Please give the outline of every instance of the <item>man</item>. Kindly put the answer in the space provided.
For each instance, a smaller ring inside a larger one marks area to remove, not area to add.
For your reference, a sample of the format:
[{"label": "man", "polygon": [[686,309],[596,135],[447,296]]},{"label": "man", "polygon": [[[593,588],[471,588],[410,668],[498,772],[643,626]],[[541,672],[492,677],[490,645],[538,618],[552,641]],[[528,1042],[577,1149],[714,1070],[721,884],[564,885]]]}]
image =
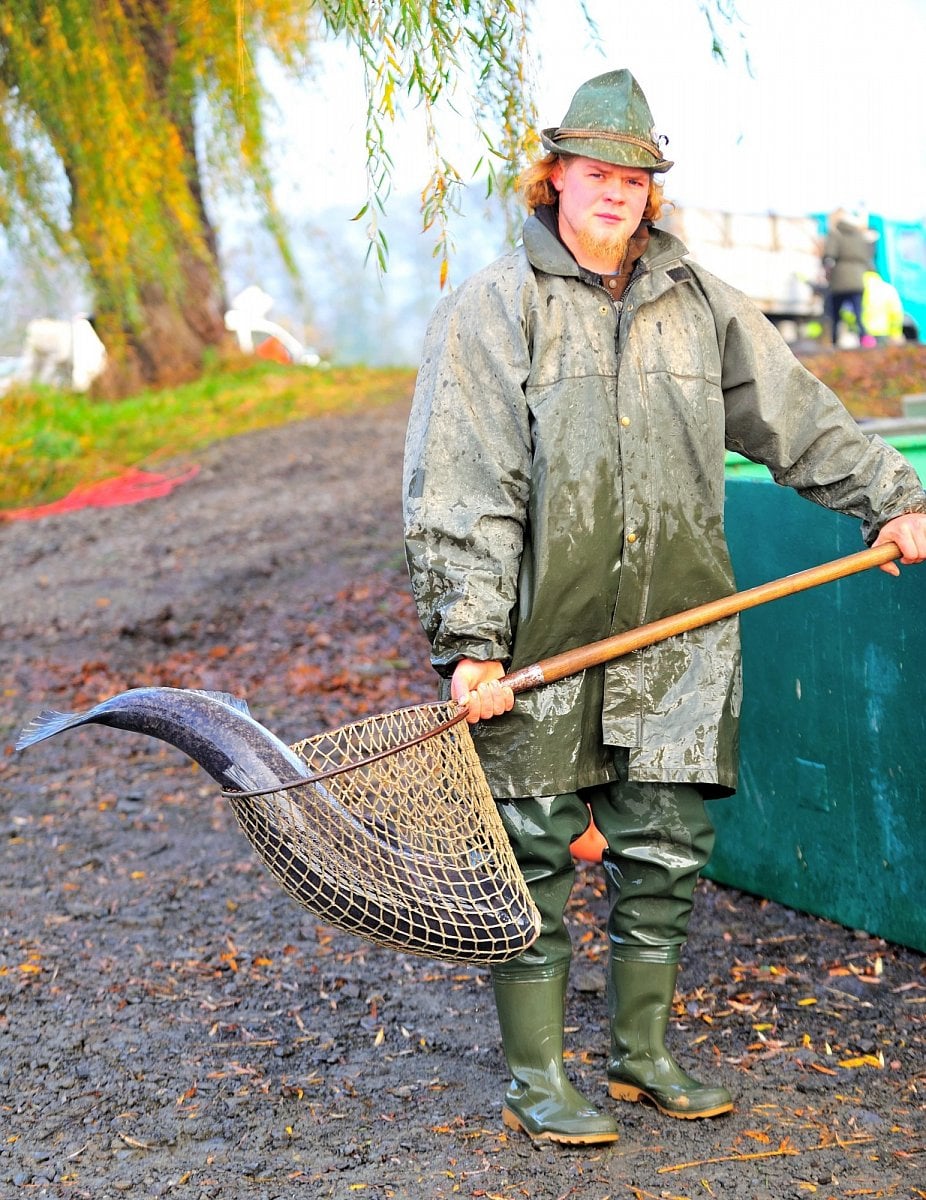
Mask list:
[{"label": "man", "polygon": [[777,479],[818,503],[857,516],[868,542],[895,541],[911,564],[926,556],[926,497],[912,468],[885,443],[865,436],[833,395],[802,368],[765,318],[742,296],[688,260],[678,240],[650,226],[661,204],[654,174],[667,171],[645,97],[628,70],[588,80],[577,92],[562,125],[542,133],[548,155],[521,177],[530,209],[521,246],[472,278],[437,308],[426,339],[406,445],[406,547],[415,598],[446,693],[465,706],[486,776],[542,919],[539,940],[518,959],[492,971],[504,1051],[513,1077],[502,1108],[505,1125],[537,1138],[570,1143],[613,1142],[617,1123],[576,1091],[562,1067],[564,1008],[571,947],[562,915],[575,877],[569,844],[587,828],[589,807],[608,845],[602,861],[609,892],[609,1093],[616,1099],[649,1101],[669,1117],[698,1118],[728,1112],[733,1102],[725,1088],[697,1082],[680,1068],[663,1044],[695,883],[712,850],[713,832],[704,801],[735,790],[740,674],[738,620],[730,618],[518,697],[497,682],[504,672],[732,592],[735,586],[724,535],[724,453],[728,447],[768,464]]},{"label": "man", "polygon": [[867,217],[838,209],[831,217],[823,251],[823,264],[828,287],[825,304],[833,345],[838,345],[838,331],[842,310],[848,307],[853,314],[860,345],[869,345],[869,334],[863,322],[863,298],[865,274],[871,270],[875,243],[877,235],[867,227]]}]

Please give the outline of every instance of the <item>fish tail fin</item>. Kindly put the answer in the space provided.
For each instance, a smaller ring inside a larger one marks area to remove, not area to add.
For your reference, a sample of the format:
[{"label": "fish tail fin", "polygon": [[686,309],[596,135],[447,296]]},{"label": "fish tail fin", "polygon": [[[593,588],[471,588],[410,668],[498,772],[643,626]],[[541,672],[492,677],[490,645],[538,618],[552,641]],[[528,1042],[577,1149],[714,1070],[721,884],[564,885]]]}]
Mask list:
[{"label": "fish tail fin", "polygon": [[45,710],[26,725],[20,734],[15,746],[16,750],[22,750],[36,743],[46,739],[62,731],[85,722],[85,714],[79,713],[65,713],[52,710]]}]

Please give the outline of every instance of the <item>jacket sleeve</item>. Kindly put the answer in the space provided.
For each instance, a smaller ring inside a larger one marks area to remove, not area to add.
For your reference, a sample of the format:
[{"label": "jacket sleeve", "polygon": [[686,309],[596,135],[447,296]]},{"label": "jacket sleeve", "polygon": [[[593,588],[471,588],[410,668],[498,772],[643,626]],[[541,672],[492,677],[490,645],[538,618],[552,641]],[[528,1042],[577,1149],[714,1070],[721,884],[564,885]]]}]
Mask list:
[{"label": "jacket sleeve", "polygon": [[531,436],[523,386],[530,370],[527,303],[512,276],[519,272],[510,258],[507,266],[476,276],[439,306],[427,330],[406,439],[404,479],[405,552],[419,615],[432,647],[432,664],[445,677],[461,657],[508,661],[530,485]]},{"label": "jacket sleeve", "polygon": [[926,511],[926,495],[914,468],[900,453],[877,436],[865,434],[835,395],[800,363],[765,316],[741,294],[703,273],[699,274],[715,316],[721,359],[721,387],[725,398],[727,447],[767,466],[776,482],[827,508],[860,518],[863,538],[870,544],[886,521],[909,511]]}]

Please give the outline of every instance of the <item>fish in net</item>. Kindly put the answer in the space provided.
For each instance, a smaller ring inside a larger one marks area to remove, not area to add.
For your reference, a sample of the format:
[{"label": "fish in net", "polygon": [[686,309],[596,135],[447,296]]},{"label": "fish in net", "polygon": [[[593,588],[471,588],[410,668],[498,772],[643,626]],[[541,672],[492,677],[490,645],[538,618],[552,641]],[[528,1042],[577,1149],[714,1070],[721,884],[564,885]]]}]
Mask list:
[{"label": "fish in net", "polygon": [[451,961],[489,964],[517,957],[537,938],[540,917],[527,891],[481,769],[462,711],[454,703],[414,706],[315,736],[289,747],[252,717],[245,702],[230,695],[185,689],[143,688],[120,693],[83,713],[43,712],[24,729],[16,745],[20,750],[64,730],[93,723],[144,733],[176,746],[200,764],[220,784],[246,837],[278,883],[300,904],[327,923],[389,948]]}]

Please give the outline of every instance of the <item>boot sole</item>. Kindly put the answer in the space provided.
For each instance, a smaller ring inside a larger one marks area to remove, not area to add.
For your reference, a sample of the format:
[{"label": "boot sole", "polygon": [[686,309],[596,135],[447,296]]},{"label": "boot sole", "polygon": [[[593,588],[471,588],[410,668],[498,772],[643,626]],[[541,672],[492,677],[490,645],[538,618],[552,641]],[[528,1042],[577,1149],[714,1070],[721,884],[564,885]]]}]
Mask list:
[{"label": "boot sole", "polygon": [[608,1086],[609,1095],[613,1099],[634,1102],[644,1101],[649,1103],[665,1116],[677,1119],[690,1120],[708,1118],[724,1114],[732,1111],[734,1106],[732,1100],[706,1109],[692,1110],[676,1110],[665,1107],[651,1094],[636,1086],[612,1081]]},{"label": "boot sole", "polygon": [[534,1141],[547,1141],[572,1145],[586,1145],[610,1143],[618,1141],[618,1132],[608,1133],[567,1134],[549,1130],[538,1133],[532,1132],[513,1111],[503,1107],[502,1114],[503,1125],[511,1130],[525,1134]]}]

